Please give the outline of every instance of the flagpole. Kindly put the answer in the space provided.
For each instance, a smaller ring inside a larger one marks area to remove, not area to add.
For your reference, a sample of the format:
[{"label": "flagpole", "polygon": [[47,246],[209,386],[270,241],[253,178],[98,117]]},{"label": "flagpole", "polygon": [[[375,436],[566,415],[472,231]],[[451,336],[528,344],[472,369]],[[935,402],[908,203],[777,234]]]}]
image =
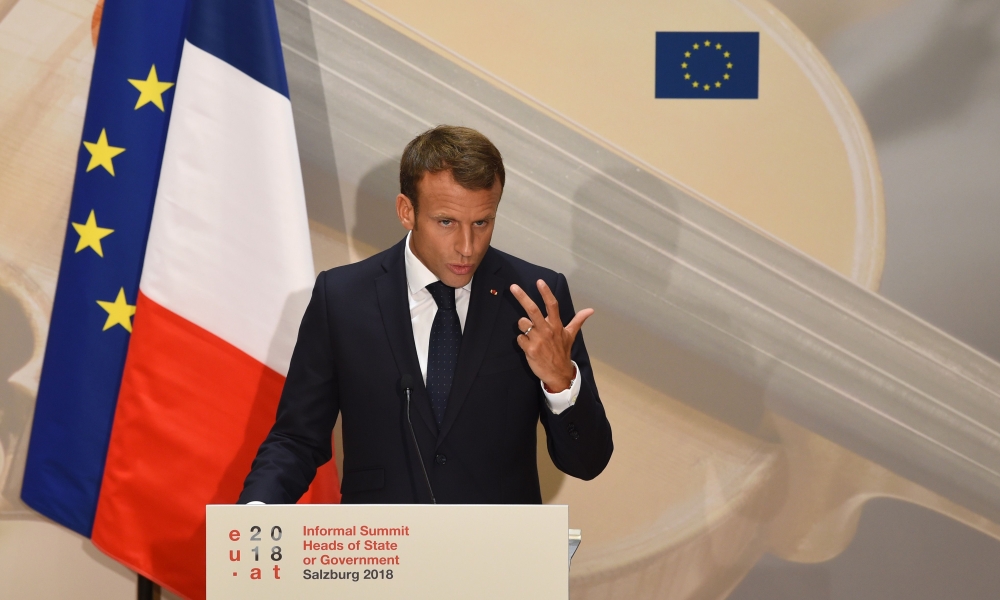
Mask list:
[{"label": "flagpole", "polygon": [[160,587],[156,584],[139,573],[137,584],[137,600],[160,600]]}]

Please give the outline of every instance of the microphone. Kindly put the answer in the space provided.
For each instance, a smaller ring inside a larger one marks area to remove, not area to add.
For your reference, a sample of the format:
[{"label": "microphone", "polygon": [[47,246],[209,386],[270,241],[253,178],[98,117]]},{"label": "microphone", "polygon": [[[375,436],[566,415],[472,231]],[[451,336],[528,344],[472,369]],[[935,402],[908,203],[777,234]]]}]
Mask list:
[{"label": "microphone", "polygon": [[405,392],[406,398],[406,415],[413,443],[416,450],[425,482],[431,498],[432,504],[436,504],[436,500],[417,441],[413,427],[410,412],[411,391],[413,388],[413,378],[408,374],[403,374],[401,378],[401,384]]}]

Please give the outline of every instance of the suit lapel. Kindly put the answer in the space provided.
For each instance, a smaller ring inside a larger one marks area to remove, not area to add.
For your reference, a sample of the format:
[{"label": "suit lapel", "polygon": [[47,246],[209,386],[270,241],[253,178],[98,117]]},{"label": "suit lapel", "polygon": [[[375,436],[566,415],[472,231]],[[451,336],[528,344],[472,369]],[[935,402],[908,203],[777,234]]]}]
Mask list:
[{"label": "suit lapel", "polygon": [[431,432],[438,432],[436,421],[433,416],[417,357],[408,303],[405,264],[403,257],[405,240],[397,245],[388,254],[382,265],[386,272],[375,280],[379,307],[382,319],[396,364],[401,374],[408,374],[414,379],[415,387],[411,394],[412,398],[412,407],[421,417]]},{"label": "suit lapel", "polygon": [[476,272],[473,281],[469,307],[466,319],[455,373],[443,421],[436,442],[440,445],[457,417],[482,364],[495,323],[503,296],[507,291],[503,280],[498,274],[502,264],[494,250],[490,248]]}]

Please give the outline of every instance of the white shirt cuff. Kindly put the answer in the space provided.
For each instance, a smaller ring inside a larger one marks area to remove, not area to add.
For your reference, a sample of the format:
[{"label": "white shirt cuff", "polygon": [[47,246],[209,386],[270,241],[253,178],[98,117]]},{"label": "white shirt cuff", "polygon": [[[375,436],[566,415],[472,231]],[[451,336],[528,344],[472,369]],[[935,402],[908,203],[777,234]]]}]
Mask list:
[{"label": "white shirt cuff", "polygon": [[246,503],[248,504],[246,505],[264,505],[266,504],[260,501],[251,501]]},{"label": "white shirt cuff", "polygon": [[576,373],[569,388],[557,393],[551,393],[546,390],[544,383],[540,382],[548,407],[552,413],[558,415],[574,405],[579,394],[581,385],[580,371],[575,361],[571,361],[574,367]]}]

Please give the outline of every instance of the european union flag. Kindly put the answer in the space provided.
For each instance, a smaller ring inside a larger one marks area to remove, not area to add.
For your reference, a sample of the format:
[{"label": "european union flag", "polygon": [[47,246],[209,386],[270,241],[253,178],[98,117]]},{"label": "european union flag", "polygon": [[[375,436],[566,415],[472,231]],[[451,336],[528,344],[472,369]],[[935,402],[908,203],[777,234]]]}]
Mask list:
[{"label": "european union flag", "polygon": [[106,0],[103,4],[98,39],[70,209],[23,482],[22,499],[35,510],[85,536],[91,535],[117,399],[131,334],[139,284],[180,59],[187,8],[186,0]]},{"label": "european union flag", "polygon": [[759,50],[759,32],[656,32],[655,98],[743,99],[758,99]]}]

